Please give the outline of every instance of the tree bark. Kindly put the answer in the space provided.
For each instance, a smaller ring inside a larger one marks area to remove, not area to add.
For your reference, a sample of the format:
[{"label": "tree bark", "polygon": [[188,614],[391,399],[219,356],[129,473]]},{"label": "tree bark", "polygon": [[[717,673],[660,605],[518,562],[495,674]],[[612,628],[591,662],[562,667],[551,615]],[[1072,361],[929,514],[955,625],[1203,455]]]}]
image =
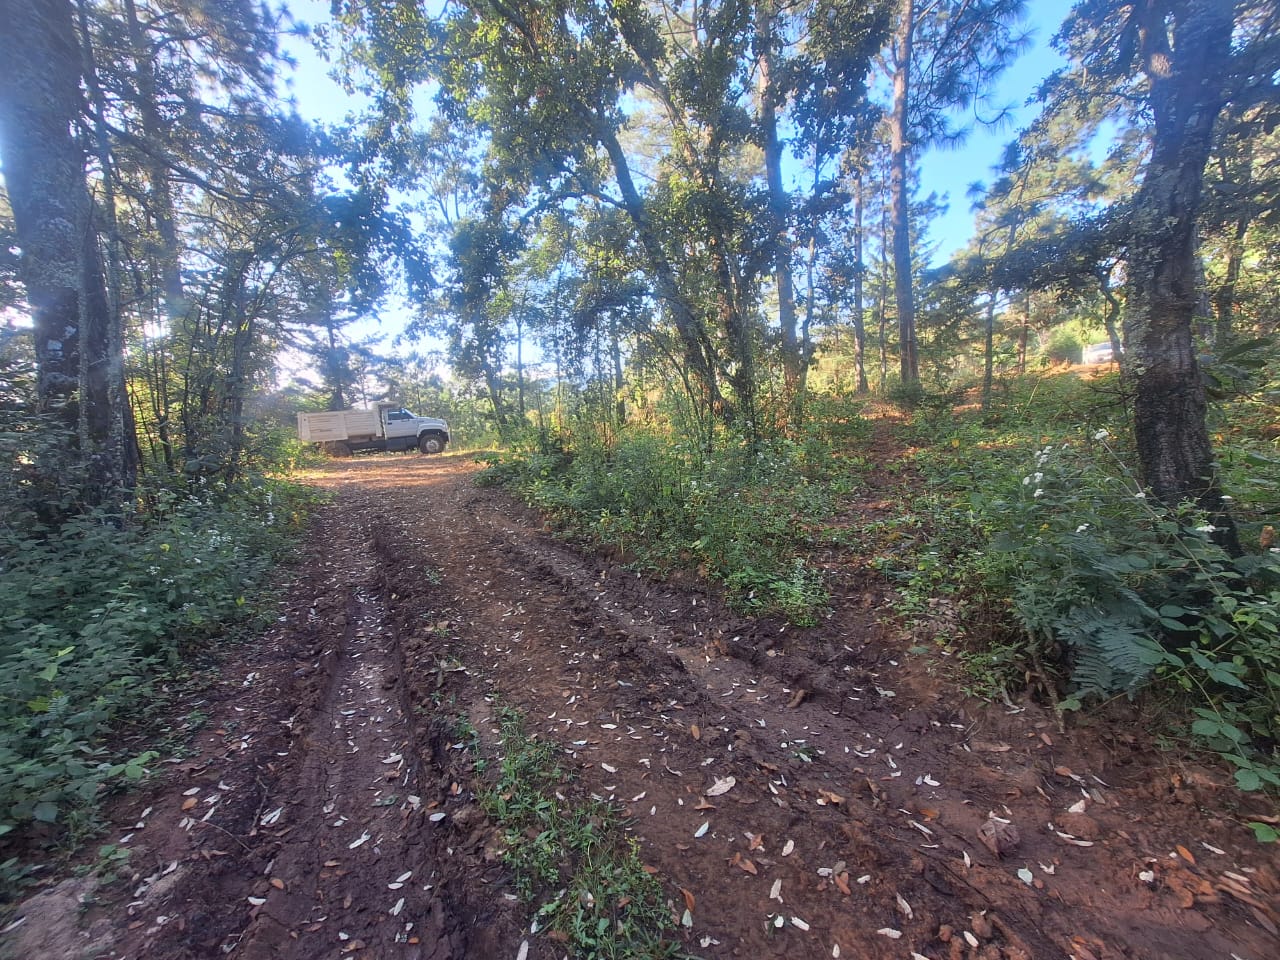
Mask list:
[{"label": "tree bark", "polygon": [[123,391],[121,337],[108,300],[85,172],[85,151],[75,136],[81,117],[82,50],[77,40],[73,9],[69,0],[0,0],[0,105],[0,144],[18,241],[22,249],[21,272],[32,312],[37,371],[37,396],[42,408],[56,411],[79,435],[79,454],[88,471],[91,487],[85,492],[92,503],[110,498],[110,488],[131,486],[133,478],[127,428],[133,425]]},{"label": "tree bark", "polygon": [[773,3],[761,4],[757,36],[759,73],[760,121],[772,235],[774,276],[778,299],[778,311],[784,378],[788,396],[795,395],[800,380],[803,360],[797,334],[797,317],[789,235],[787,224],[790,203],[782,182],[783,149],[778,132],[775,78],[772,68],[776,14]]},{"label": "tree bark", "polygon": [[981,408],[986,411],[990,406],[994,375],[994,334],[996,302],[999,290],[989,293],[985,314],[984,359],[984,372],[981,403]]},{"label": "tree bark", "polygon": [[0,0],[0,63],[0,147],[4,160],[4,173],[22,253],[20,268],[33,318],[39,402],[47,409],[58,409],[69,427],[76,427],[81,364],[81,300],[83,265],[90,220],[90,205],[85,178],[85,154],[73,135],[80,116],[80,59],[69,0]]},{"label": "tree bark", "polygon": [[857,383],[856,393],[865,395],[869,390],[866,372],[865,354],[866,340],[864,316],[864,255],[863,250],[864,232],[863,219],[864,197],[864,183],[860,172],[856,177],[854,199],[854,271],[853,286],[854,296],[853,323],[855,342]]},{"label": "tree bark", "polygon": [[1174,10],[1171,43],[1159,10],[1147,10],[1142,32],[1144,69],[1149,81],[1153,124],[1151,151],[1134,205],[1128,246],[1124,330],[1130,356],[1126,365],[1133,389],[1135,438],[1144,479],[1158,499],[1171,507],[1184,500],[1193,500],[1229,533],[1223,545],[1239,549],[1216,479],[1216,467],[1206,423],[1206,396],[1193,342],[1193,324],[1201,293],[1197,288],[1196,223],[1202,197],[1204,169],[1210,153],[1216,119],[1224,104],[1223,67],[1231,58],[1232,5],[1221,0],[1190,0]]},{"label": "tree bark", "polygon": [[915,12],[915,0],[899,0],[898,22],[893,43],[894,51],[893,102],[890,118],[890,167],[895,299],[898,313],[900,349],[900,373],[904,386],[919,382],[919,371],[912,278],[912,262],[910,228],[910,203],[908,175],[908,111]]},{"label": "tree bark", "polygon": [[[149,207],[158,238],[155,253],[163,292],[165,314],[171,322],[185,312],[186,304],[180,265],[180,253],[172,188],[168,171],[160,159],[159,149],[146,151],[143,155],[150,190]],[[148,144],[158,143],[162,135],[162,122],[159,114],[153,61],[137,13],[134,0],[124,0],[123,7],[131,51],[133,74],[137,95],[137,103],[142,123],[142,136]]]}]

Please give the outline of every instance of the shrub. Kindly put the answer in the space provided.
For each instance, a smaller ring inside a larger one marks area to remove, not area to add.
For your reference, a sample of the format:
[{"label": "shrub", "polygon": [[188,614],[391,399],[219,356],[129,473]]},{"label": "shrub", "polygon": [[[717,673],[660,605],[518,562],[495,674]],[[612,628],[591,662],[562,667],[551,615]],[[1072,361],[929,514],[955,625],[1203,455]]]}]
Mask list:
[{"label": "shrub", "polygon": [[1060,328],[1053,331],[1041,352],[1042,356],[1052,363],[1068,363],[1079,364],[1082,359],[1084,346],[1075,334],[1064,328]]},{"label": "shrub", "polygon": [[233,487],[197,480],[191,489],[155,488],[140,497],[148,508],[122,515],[97,511],[73,516],[50,528],[32,521],[0,530],[0,836],[31,820],[54,824],[89,811],[102,785],[116,777],[141,775],[140,763],[113,757],[102,745],[102,736],[114,719],[146,702],[152,677],[178,668],[182,654],[225,632],[229,624],[252,608],[246,599],[300,530],[308,496],[302,488],[258,477]]},{"label": "shrub", "polygon": [[753,448],[738,438],[725,438],[709,451],[650,432],[633,431],[611,445],[593,444],[570,455],[533,453],[507,455],[492,463],[480,478],[481,483],[504,483],[576,533],[619,548],[642,566],[661,571],[695,566],[726,587],[731,601],[742,610],[779,613],[798,623],[812,623],[827,600],[820,576],[798,554],[809,539],[806,530],[830,509],[830,494],[823,483],[822,464],[831,460],[813,449],[818,440],[800,442],[778,439]]},{"label": "shrub", "polygon": [[1008,517],[1007,529],[992,542],[1003,555],[990,571],[1011,594],[1015,614],[1034,647],[1047,653],[1057,651],[1069,666],[1075,693],[1066,706],[1077,706],[1087,698],[1133,692],[1152,681],[1174,686],[1189,695],[1196,719],[1191,730],[1237,767],[1236,780],[1243,789],[1280,785],[1280,767],[1275,749],[1280,740],[1280,557],[1274,551],[1234,559],[1213,541],[1214,525],[1188,506],[1171,510],[1155,502],[1118,468],[1106,431],[1097,431],[1093,443],[1046,447],[1036,454],[1033,470],[1023,477],[1015,493],[992,505]]}]

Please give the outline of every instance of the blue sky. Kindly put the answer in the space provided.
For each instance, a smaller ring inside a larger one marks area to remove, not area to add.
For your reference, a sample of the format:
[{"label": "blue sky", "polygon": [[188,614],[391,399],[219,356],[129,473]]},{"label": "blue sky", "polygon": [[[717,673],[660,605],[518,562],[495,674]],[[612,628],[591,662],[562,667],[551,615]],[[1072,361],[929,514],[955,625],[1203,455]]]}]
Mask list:
[{"label": "blue sky", "polygon": [[999,160],[1003,146],[1014,138],[1018,130],[1030,123],[1039,111],[1036,105],[1026,106],[1025,102],[1052,71],[1064,65],[1065,61],[1052,49],[1050,42],[1075,0],[1028,0],[1025,26],[1032,31],[1031,45],[1003,75],[992,97],[993,105],[1014,107],[1012,123],[993,129],[972,122],[969,136],[960,149],[927,151],[920,164],[922,191],[949,195],[949,211],[930,224],[929,239],[939,244],[934,262],[944,262],[952,252],[965,245],[972,232],[973,218],[966,192],[970,183],[977,181],[988,183],[992,180],[991,169]]}]

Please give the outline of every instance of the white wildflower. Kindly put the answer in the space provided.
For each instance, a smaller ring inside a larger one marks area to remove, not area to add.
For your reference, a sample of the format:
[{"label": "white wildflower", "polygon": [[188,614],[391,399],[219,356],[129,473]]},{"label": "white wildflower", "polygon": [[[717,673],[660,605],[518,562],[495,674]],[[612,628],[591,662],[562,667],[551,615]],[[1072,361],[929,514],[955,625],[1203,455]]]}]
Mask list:
[{"label": "white wildflower", "polygon": [[1107,439],[1111,436],[1108,430],[1104,429],[1100,429],[1093,434],[1093,439],[1096,441],[1102,441]]},{"label": "white wildflower", "polygon": [[1212,524],[1205,524],[1200,526],[1196,527],[1197,532],[1210,534],[1216,531],[1218,529]]},{"label": "white wildflower", "polygon": [[1146,495],[1145,491],[1138,491],[1135,495],[1135,499],[1146,499]]},{"label": "white wildflower", "polygon": [[1090,528],[1090,524],[1086,523],[1082,523],[1077,527],[1075,532],[1078,534],[1086,532]]},{"label": "white wildflower", "polygon": [[1033,492],[1033,498],[1039,498],[1043,495],[1044,491],[1038,488]]}]

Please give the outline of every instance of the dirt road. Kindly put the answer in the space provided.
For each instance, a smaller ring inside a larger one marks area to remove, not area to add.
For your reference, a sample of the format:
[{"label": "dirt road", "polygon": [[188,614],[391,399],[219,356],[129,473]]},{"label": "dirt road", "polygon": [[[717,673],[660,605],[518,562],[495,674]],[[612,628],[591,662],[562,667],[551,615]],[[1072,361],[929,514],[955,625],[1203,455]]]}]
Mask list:
[{"label": "dirt road", "polygon": [[837,601],[831,617],[810,630],[736,617],[699,586],[652,582],[607,559],[587,557],[552,537],[537,518],[500,494],[475,488],[466,458],[406,456],[346,460],[313,478],[334,493],[274,629],[258,644],[234,652],[202,709],[210,718],[193,744],[163,765],[161,780],[122,803],[110,840],[130,849],[127,883],[69,881],[28,903],[10,946],[22,958],[328,958],[551,958],[565,955],[562,943],[534,934],[500,858],[500,836],[474,798],[481,774],[454,733],[463,719],[488,743],[498,703],[522,711],[532,732],[557,743],[580,791],[625,807],[641,858],[665,885],[675,918],[690,915],[671,935],[696,957],[1246,958],[1278,956],[1276,859],[1223,809],[1233,802],[1208,773],[1162,765],[1144,740],[1094,726],[1066,735],[1036,706],[968,702],[879,621],[886,590],[870,573],[828,558]]}]

